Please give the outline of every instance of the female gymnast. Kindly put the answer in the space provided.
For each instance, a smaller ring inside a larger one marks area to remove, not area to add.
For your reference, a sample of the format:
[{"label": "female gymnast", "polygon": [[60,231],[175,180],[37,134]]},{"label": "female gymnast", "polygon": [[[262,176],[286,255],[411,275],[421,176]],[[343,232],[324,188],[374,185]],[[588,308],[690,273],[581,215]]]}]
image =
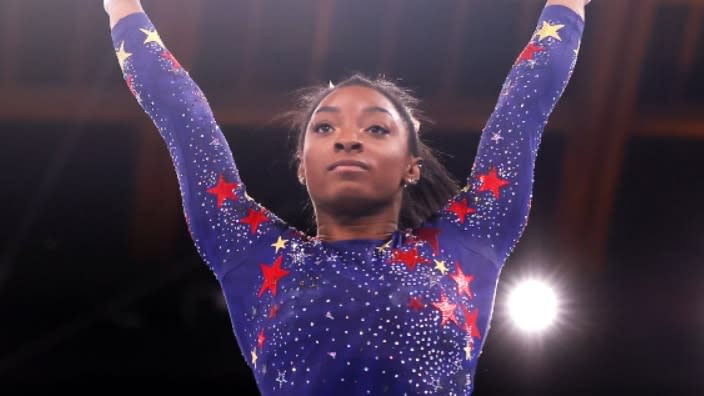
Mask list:
[{"label": "female gymnast", "polygon": [[298,115],[297,174],[311,199],[317,231],[313,236],[294,229],[247,195],[227,142],[213,116],[206,97],[167,48],[138,0],[104,0],[116,56],[130,91],[154,123],[169,150],[178,179],[186,224],[199,255],[214,274],[224,295],[236,341],[263,395],[402,395],[419,394],[470,395],[474,388],[477,362],[488,333],[500,271],[528,223],[534,166],[542,132],[574,69],[584,27],[584,9],[589,0],[548,0],[529,43],[518,56],[501,90],[497,104],[483,131],[473,166],[464,188],[460,189],[420,139],[415,98],[389,81],[356,75],[304,95]]}]

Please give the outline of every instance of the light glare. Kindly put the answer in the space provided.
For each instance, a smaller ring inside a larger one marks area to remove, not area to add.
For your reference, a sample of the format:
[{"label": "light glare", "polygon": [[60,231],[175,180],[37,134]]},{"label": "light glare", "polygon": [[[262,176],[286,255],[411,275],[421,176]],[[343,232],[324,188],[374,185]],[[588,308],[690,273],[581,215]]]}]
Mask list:
[{"label": "light glare", "polygon": [[544,330],[548,327],[555,321],[557,314],[557,298],[555,293],[551,287],[541,281],[535,280],[527,280],[517,285],[510,294],[508,302],[509,312],[510,316],[516,325],[521,329],[528,332],[536,332]]}]

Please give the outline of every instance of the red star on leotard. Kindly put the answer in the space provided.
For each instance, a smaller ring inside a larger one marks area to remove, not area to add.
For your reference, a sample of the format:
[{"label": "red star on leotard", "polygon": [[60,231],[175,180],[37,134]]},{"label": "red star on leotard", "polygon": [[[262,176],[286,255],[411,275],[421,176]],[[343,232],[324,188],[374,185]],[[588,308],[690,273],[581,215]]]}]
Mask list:
[{"label": "red star on leotard", "polygon": [[519,63],[523,61],[530,61],[534,59],[534,55],[539,52],[546,51],[546,48],[545,48],[533,43],[529,43],[524,49],[519,56],[514,65]]},{"label": "red star on leotard", "polygon": [[264,279],[260,288],[258,295],[260,297],[264,294],[267,289],[270,290],[273,296],[276,296],[277,290],[277,284],[280,279],[289,274],[289,271],[281,268],[283,256],[279,256],[271,266],[267,266],[266,264],[260,264],[260,266]]},{"label": "red star on leotard", "polygon": [[481,339],[481,335],[478,328],[476,323],[478,315],[478,308],[477,308],[469,312],[468,313],[464,305],[462,305],[462,309],[465,320],[463,327],[466,332],[475,338]]},{"label": "red star on leotard", "polygon": [[508,185],[510,181],[502,179],[498,177],[496,167],[492,167],[488,174],[480,175],[478,177],[482,185],[479,188],[479,192],[487,191],[491,191],[496,199],[500,199],[500,189]]},{"label": "red star on leotard", "polygon": [[424,227],[417,230],[416,233],[417,238],[426,242],[429,243],[433,250],[433,254],[435,255],[439,254],[438,234],[441,231],[437,228]]},{"label": "red star on leotard", "polygon": [[424,304],[422,302],[420,297],[411,297],[407,306],[416,311],[419,311],[424,308]]},{"label": "red star on leotard", "polygon": [[133,96],[137,97],[138,95],[135,89],[134,88],[134,77],[132,74],[128,74],[126,78],[126,83],[130,91],[133,95]]},{"label": "red star on leotard", "polygon": [[448,301],[447,296],[443,293],[441,293],[441,298],[439,302],[432,302],[432,304],[435,308],[439,310],[442,316],[440,326],[443,327],[450,321],[454,322],[458,327],[459,325],[455,313],[456,304],[453,304]]},{"label": "red star on leotard", "polygon": [[417,247],[416,249],[415,247],[411,250],[407,251],[403,251],[399,249],[395,249],[392,253],[391,260],[392,263],[400,262],[406,265],[406,266],[409,271],[413,271],[417,264],[427,263],[431,262],[429,260],[423,257],[418,255]]},{"label": "red star on leotard", "polygon": [[257,338],[257,344],[259,349],[262,350],[266,339],[263,328],[262,330],[261,328]]},{"label": "red star on leotard", "polygon": [[277,304],[276,304],[272,306],[269,313],[269,318],[273,318],[277,315],[280,308],[281,307]]},{"label": "red star on leotard", "polygon": [[171,63],[172,67],[171,71],[175,72],[181,69],[182,69],[182,67],[178,61],[173,55],[170,51],[166,50],[161,52],[161,57],[165,59]]},{"label": "red star on leotard", "polygon": [[477,211],[473,208],[469,207],[467,202],[467,198],[465,198],[460,201],[453,201],[450,206],[448,210],[456,215],[460,223],[464,223],[466,216],[474,213]]},{"label": "red star on leotard", "polygon": [[225,181],[224,175],[220,175],[218,182],[216,185],[208,189],[207,192],[217,196],[217,207],[219,208],[222,206],[226,199],[236,200],[237,198],[235,191],[239,184],[235,182],[229,183]]},{"label": "red star on leotard", "polygon": [[268,219],[268,218],[264,209],[254,210],[250,208],[246,217],[242,218],[240,221],[243,223],[250,225],[250,231],[252,234],[256,233],[260,224]]},{"label": "red star on leotard", "polygon": [[466,294],[470,299],[474,297],[468,284],[473,281],[474,277],[473,275],[464,275],[463,271],[459,262],[456,262],[456,267],[454,273],[450,274],[450,278],[451,278],[456,282],[457,286],[458,295]]}]

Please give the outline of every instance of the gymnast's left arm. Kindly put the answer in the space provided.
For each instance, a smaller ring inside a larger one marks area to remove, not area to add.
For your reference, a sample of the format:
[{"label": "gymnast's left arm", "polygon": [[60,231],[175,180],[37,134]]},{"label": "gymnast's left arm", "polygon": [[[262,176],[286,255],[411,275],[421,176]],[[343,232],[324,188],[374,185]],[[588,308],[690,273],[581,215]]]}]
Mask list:
[{"label": "gymnast's left arm", "polygon": [[502,265],[515,247],[527,224],[532,196],[533,174],[539,144],[549,117],[570,80],[575,66],[584,28],[584,10],[587,0],[548,0],[543,10],[534,33],[527,45],[519,54],[503,85],[495,108],[483,129],[474,163],[465,188],[442,210],[444,218],[459,227],[461,234],[459,238],[470,248],[490,259],[498,266]]}]

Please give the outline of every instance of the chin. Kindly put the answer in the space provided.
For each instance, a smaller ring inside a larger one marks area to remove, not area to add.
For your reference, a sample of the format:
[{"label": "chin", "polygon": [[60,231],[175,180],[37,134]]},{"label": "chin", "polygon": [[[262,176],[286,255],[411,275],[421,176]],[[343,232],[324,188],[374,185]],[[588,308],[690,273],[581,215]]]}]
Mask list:
[{"label": "chin", "polygon": [[348,216],[361,216],[376,212],[393,204],[393,200],[388,197],[380,197],[379,194],[371,194],[358,187],[352,188],[353,187],[340,189],[327,197],[319,201],[320,206],[327,208],[330,212]]}]

